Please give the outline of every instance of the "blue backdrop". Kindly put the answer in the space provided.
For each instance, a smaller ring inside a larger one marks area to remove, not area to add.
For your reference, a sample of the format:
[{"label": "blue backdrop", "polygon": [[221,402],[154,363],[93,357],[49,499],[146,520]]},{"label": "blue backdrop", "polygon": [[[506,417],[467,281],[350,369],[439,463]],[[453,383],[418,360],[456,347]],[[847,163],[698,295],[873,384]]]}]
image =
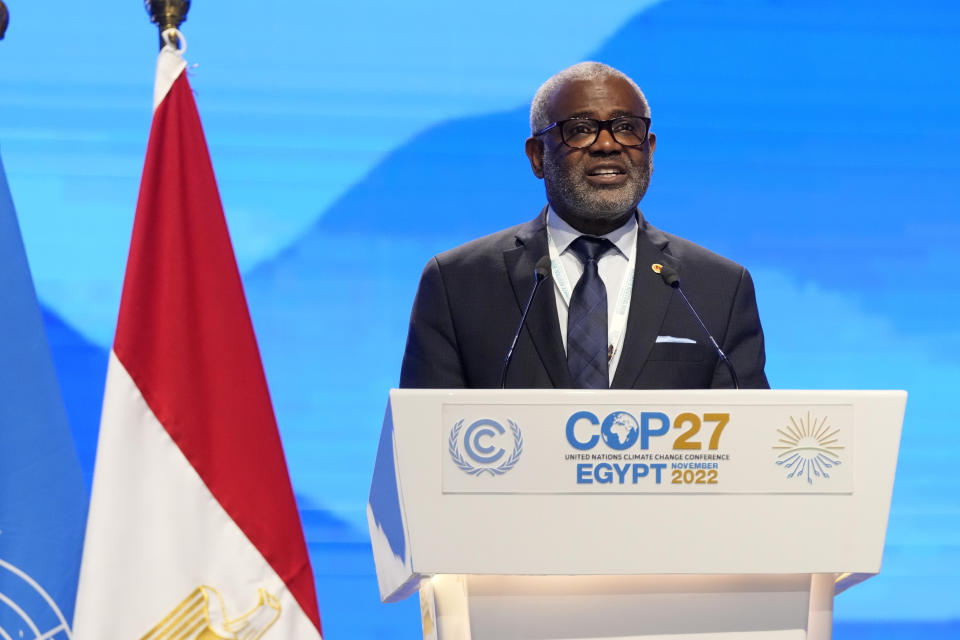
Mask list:
[{"label": "blue backdrop", "polygon": [[[196,2],[184,27],[194,87],[243,275],[311,552],[327,636],[419,638],[418,606],[379,604],[363,512],[386,392],[397,380],[409,310],[421,268],[431,255],[475,236],[532,218],[545,200],[523,154],[529,99],[543,79],[583,58],[608,62],[633,76],[648,94],[658,140],[655,175],[642,209],[654,224],[726,254],[752,270],[768,342],[768,376],[776,388],[906,388],[910,393],[882,574],[837,598],[837,638],[958,637],[960,600],[952,594],[960,565],[960,476],[952,472],[960,441],[948,412],[950,391],[960,383],[958,256],[960,159],[960,8],[951,0],[857,1],[687,0],[616,2],[588,10],[574,1],[489,2],[476,6],[424,0],[386,6],[370,1],[259,3],[243,0],[228,4]],[[0,140],[82,465],[89,482],[102,392],[149,124],[157,38],[138,1],[85,14],[59,1],[11,4],[11,31],[0,46]]]}]

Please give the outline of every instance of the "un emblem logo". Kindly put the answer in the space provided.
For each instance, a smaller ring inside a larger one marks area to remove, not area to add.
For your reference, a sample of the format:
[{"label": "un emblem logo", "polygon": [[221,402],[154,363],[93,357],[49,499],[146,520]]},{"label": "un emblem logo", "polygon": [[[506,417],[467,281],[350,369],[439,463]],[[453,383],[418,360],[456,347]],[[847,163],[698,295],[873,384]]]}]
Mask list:
[{"label": "un emblem logo", "polygon": [[[467,474],[477,476],[487,472],[491,475],[501,475],[509,471],[516,465],[523,450],[523,441],[522,434],[517,424],[512,420],[508,420],[510,435],[500,423],[491,419],[481,419],[474,422],[464,429],[464,420],[460,419],[451,429],[448,441],[448,451],[455,465]],[[505,445],[512,447],[509,456]],[[461,446],[466,455],[461,452]]]},{"label": "un emblem logo", "polygon": [[0,559],[0,585],[4,590],[0,595],[0,623],[0,638],[21,639],[31,638],[57,640],[70,640],[72,636],[70,627],[56,602],[46,590],[28,574],[12,564]]}]

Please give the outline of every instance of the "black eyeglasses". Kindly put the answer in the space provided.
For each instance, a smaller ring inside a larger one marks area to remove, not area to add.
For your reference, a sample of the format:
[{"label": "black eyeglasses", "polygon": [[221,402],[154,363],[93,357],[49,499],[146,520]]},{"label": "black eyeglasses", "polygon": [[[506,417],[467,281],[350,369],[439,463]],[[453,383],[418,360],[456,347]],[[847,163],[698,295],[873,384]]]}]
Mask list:
[{"label": "black eyeglasses", "polygon": [[551,123],[533,135],[541,136],[555,127],[559,129],[563,143],[572,148],[587,148],[595,143],[601,130],[605,129],[609,131],[615,141],[623,146],[641,146],[647,138],[651,121],[649,117],[629,116],[615,118],[601,121],[589,118],[572,118]]}]

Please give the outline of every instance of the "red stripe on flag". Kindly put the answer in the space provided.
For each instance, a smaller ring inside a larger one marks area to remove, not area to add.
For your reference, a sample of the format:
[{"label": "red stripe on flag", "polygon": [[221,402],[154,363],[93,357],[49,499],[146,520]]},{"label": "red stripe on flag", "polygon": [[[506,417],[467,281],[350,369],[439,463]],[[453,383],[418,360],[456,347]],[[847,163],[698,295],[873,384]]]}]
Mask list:
[{"label": "red stripe on flag", "polygon": [[[320,628],[313,577],[263,370],[200,121],[186,74],[182,72],[155,113],[149,140],[123,290],[114,350],[151,409],[222,506],[280,576],[313,623]],[[216,545],[216,539],[197,542]]]}]

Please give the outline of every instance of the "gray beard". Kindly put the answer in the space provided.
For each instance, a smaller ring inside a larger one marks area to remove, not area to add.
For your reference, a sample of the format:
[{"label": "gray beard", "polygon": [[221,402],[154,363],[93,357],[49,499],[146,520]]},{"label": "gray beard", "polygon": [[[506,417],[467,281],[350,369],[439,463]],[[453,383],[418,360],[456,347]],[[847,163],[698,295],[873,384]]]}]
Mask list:
[{"label": "gray beard", "polygon": [[606,187],[600,187],[590,184],[582,174],[571,175],[553,155],[549,149],[545,148],[543,163],[544,177],[548,200],[560,215],[566,214],[588,220],[600,222],[616,220],[628,211],[633,211],[644,196],[648,188],[652,172],[652,154],[647,156],[647,162],[640,166],[632,164],[627,156],[625,163],[629,178],[623,185]]}]

